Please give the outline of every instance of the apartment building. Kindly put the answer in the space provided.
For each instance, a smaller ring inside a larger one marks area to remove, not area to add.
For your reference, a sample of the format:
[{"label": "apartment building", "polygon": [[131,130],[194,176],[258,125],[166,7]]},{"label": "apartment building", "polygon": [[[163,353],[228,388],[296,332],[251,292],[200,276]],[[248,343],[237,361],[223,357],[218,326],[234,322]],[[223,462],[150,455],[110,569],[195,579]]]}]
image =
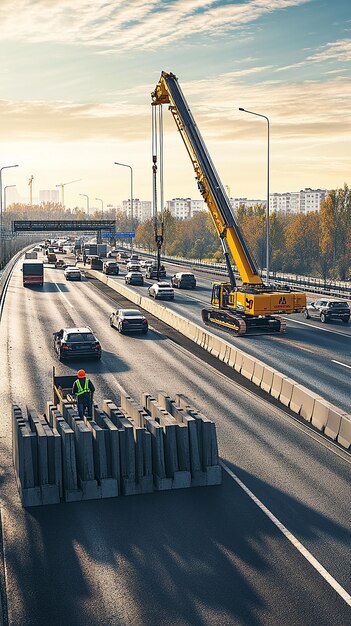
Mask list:
[{"label": "apartment building", "polygon": [[[152,214],[152,205],[151,201],[146,201],[135,198],[133,201],[133,217],[139,221],[139,222],[143,222],[151,218]],[[126,214],[128,218],[131,217],[131,199],[122,201],[122,212]]]},{"label": "apartment building", "polygon": [[170,212],[175,219],[185,219],[193,217],[194,214],[207,208],[204,204],[203,198],[196,200],[189,198],[174,198],[166,202],[166,207]]},{"label": "apartment building", "polygon": [[40,190],[39,193],[39,202],[40,204],[45,203],[59,203],[60,199],[59,196],[59,192],[58,188],[53,190]]}]

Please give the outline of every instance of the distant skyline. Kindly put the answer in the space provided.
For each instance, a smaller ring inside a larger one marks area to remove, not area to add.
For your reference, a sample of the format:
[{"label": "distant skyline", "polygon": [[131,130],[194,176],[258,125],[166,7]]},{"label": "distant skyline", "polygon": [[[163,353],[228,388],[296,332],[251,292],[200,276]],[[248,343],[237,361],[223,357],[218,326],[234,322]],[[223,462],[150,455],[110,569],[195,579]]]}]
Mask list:
[{"label": "distant skyline", "polygon": [[[309,187],[331,189],[350,182],[351,98],[350,66],[351,56],[351,16],[349,0],[73,0],[0,0],[0,65],[1,87],[0,107],[1,167],[18,163],[20,167],[3,171],[3,185],[16,184],[20,197],[28,196],[28,179],[33,174],[33,196],[39,196],[39,189],[54,189],[57,184],[76,179],[83,179],[65,188],[65,205],[86,207],[80,193],[88,194],[92,205],[96,197],[103,198],[105,204],[119,204],[129,196],[129,170],[113,165],[117,161],[130,164],[134,171],[134,196],[145,199],[151,198],[151,118],[150,95],[163,69],[176,74],[223,183],[229,186],[232,196],[266,198],[266,154],[267,130],[265,121],[239,111],[241,107],[267,115],[271,123],[271,190],[278,192]],[[199,197],[191,164],[171,116],[165,108],[165,197]]]}]

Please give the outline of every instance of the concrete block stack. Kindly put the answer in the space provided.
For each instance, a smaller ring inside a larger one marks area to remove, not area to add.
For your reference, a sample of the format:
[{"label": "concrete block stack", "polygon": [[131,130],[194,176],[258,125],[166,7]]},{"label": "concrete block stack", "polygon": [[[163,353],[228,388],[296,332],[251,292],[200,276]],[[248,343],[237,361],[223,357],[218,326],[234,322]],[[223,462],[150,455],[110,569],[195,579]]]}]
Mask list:
[{"label": "concrete block stack", "polygon": [[48,401],[45,415],[39,416],[32,407],[27,407],[24,415],[18,406],[13,406],[13,457],[18,487],[23,506],[59,503],[61,498],[67,502],[81,500],[142,494],[160,490],[220,484],[222,479],[221,468],[219,464],[215,423],[194,409],[187,398],[179,393],[174,400],[162,391],[156,397],[143,393],[141,405],[130,397],[122,395],[120,407],[111,400],[104,400],[101,409],[94,405],[93,416],[80,419],[74,404],[67,400],[61,400],[59,407]]}]

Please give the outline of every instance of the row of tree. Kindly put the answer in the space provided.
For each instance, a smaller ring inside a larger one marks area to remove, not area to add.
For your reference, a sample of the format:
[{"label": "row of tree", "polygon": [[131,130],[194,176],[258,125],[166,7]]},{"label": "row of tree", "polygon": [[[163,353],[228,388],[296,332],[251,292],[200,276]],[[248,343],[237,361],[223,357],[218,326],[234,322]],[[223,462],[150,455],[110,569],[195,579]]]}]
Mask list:
[{"label": "row of tree", "polygon": [[[302,213],[293,215],[274,213],[270,214],[270,267],[273,272],[284,272],[319,276],[326,280],[330,278],[342,280],[349,277],[351,272],[351,192],[346,184],[342,189],[331,191],[323,203],[319,212]],[[164,249],[165,254],[202,260],[207,259],[218,261],[223,259],[222,249],[210,215],[207,211],[200,212],[190,219],[177,221],[166,210],[164,217],[165,242]],[[259,204],[249,208],[241,206],[236,213],[236,218],[248,247],[260,271],[266,266],[266,207]],[[154,250],[153,220],[150,220],[138,226],[136,234],[136,242],[150,251]]]},{"label": "row of tree", "polygon": [[[272,271],[314,275],[325,279],[332,278],[341,280],[350,276],[351,268],[351,192],[346,184],[343,188],[329,192],[319,211],[305,214],[286,215],[275,213],[270,214],[270,267]],[[185,220],[177,220],[166,210],[163,215],[164,242],[163,254],[203,260],[223,261],[222,249],[209,212],[204,210]],[[266,262],[266,207],[259,204],[249,208],[240,207],[236,213],[236,218],[248,247],[260,270],[264,269]],[[49,203],[30,207],[19,204],[10,205],[4,215],[4,226],[10,229],[12,220],[25,219],[87,219],[86,213],[77,207],[72,210],[63,208],[60,204]],[[150,252],[155,251],[155,238],[154,221],[151,219],[139,225],[135,219],[134,223],[121,212],[111,209],[103,212],[96,211],[90,217],[97,220],[102,217],[116,220],[116,230],[125,231],[136,230],[135,243],[145,248]]]}]

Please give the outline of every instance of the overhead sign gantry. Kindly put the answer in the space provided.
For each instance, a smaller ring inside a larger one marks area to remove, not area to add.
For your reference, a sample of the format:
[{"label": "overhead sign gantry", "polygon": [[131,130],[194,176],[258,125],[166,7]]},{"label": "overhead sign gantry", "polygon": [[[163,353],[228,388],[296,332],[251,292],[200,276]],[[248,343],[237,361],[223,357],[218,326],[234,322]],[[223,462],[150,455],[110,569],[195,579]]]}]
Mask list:
[{"label": "overhead sign gantry", "polygon": [[12,232],[47,232],[90,231],[108,231],[114,234],[116,229],[115,220],[14,220],[12,223]]}]

